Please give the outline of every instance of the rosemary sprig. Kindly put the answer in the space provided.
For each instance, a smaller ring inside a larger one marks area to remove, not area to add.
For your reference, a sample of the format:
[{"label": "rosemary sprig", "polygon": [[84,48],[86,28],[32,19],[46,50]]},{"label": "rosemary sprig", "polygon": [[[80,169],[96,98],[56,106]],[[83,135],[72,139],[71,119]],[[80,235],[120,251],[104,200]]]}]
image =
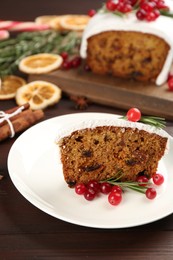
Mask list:
[{"label": "rosemary sprig", "polygon": [[173,18],[173,12],[169,10],[168,11],[164,10],[160,10],[160,13],[161,15]]},{"label": "rosemary sprig", "polygon": [[147,116],[142,116],[140,120],[140,122],[154,126],[158,128],[164,128],[166,125],[165,119],[161,117]]},{"label": "rosemary sprig", "polygon": [[0,76],[5,76],[11,74],[18,74],[18,65],[21,59],[27,56],[39,53],[47,53],[45,52],[59,54],[64,51],[71,55],[75,55],[79,53],[79,49],[81,38],[74,32],[70,32],[62,33],[50,30],[35,32],[27,32],[19,33],[16,37],[5,40],[0,41]]},{"label": "rosemary sprig", "polygon": [[109,178],[102,181],[100,181],[100,183],[105,182],[106,182],[112,185],[117,185],[121,187],[123,189],[121,190],[129,189],[145,194],[146,190],[149,188],[150,184],[149,182],[142,182],[141,181],[140,186],[138,182],[126,181],[128,182],[119,182],[119,180],[122,176],[123,175],[116,177],[117,175],[115,177]]},{"label": "rosemary sprig", "polygon": [[[165,127],[166,125],[166,123],[165,118],[152,116],[141,116],[140,120],[136,122],[139,122],[153,126],[154,126],[159,129],[161,129]],[[127,117],[125,116],[123,116],[119,118],[127,120]]]}]

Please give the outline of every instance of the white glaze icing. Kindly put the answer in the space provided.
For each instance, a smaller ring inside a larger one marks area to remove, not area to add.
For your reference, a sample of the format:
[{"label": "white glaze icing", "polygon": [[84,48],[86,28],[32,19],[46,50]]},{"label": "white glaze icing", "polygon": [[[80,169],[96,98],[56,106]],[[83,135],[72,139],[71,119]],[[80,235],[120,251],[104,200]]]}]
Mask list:
[{"label": "white glaze icing", "polygon": [[116,119],[95,119],[91,120],[91,119],[83,121],[77,124],[72,125],[65,127],[61,130],[59,131],[57,136],[56,139],[56,143],[59,143],[61,139],[69,135],[75,131],[84,129],[89,128],[94,128],[100,126],[113,126],[122,127],[122,131],[124,131],[124,128],[128,128],[129,127],[133,129],[136,129],[143,130],[150,133],[154,133],[163,137],[164,137],[168,138],[166,150],[170,149],[169,148],[169,139],[172,138],[167,132],[162,129],[159,129],[153,126],[145,124],[138,122],[133,122],[118,118],[114,118]]},{"label": "white glaze icing", "polygon": [[[159,85],[163,84],[166,80],[172,64],[173,58],[173,35],[172,31],[173,25],[173,18],[168,17],[161,15],[154,21],[152,22],[143,21],[139,21],[136,17],[134,13],[130,13],[121,17],[117,15],[110,13],[98,13],[92,17],[85,30],[83,34],[81,45],[80,54],[82,58],[86,58],[87,44],[87,39],[93,35],[98,34],[102,32],[114,30],[125,31],[133,31],[152,34],[157,36],[165,40],[169,44],[170,48],[167,58],[161,72],[158,76],[156,80],[156,84]],[[173,1],[169,0],[165,0],[166,5],[170,6],[170,10],[173,10]]]}]

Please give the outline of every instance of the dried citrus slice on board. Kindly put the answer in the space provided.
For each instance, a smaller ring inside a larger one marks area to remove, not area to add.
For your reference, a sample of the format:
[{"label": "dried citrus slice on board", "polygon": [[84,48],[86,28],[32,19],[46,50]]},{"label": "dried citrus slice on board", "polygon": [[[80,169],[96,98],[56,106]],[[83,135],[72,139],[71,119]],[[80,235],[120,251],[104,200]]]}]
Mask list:
[{"label": "dried citrus slice on board", "polygon": [[65,17],[67,16],[65,15],[60,15],[56,17],[49,22],[50,27],[53,29],[60,31],[64,30],[63,26],[61,24],[61,20]]},{"label": "dried citrus slice on board", "polygon": [[33,55],[23,58],[19,63],[19,67],[20,71],[30,74],[42,74],[47,73],[59,68],[61,65],[63,61],[62,57],[60,55],[54,54],[45,53],[42,53]]},{"label": "dried citrus slice on board", "polygon": [[24,103],[28,103],[30,104],[30,108],[34,110],[41,109],[43,109],[58,102],[60,100],[62,91],[61,90],[59,87],[49,82],[45,81],[33,81],[23,86],[17,90],[16,95],[16,101],[18,105],[23,105]]},{"label": "dried citrus slice on board", "polygon": [[44,16],[39,16],[35,18],[35,23],[41,25],[50,25],[51,21],[55,19],[57,16],[58,15],[42,15]]},{"label": "dried citrus slice on board", "polygon": [[69,30],[78,30],[76,31],[84,30],[90,19],[91,18],[87,15],[65,15],[65,16],[61,18],[60,23],[60,24],[64,29]]},{"label": "dried citrus slice on board", "polygon": [[16,93],[17,89],[26,84],[26,81],[22,78],[17,76],[9,75],[11,76],[6,76],[1,79],[0,90],[0,100],[5,100],[14,98]]}]

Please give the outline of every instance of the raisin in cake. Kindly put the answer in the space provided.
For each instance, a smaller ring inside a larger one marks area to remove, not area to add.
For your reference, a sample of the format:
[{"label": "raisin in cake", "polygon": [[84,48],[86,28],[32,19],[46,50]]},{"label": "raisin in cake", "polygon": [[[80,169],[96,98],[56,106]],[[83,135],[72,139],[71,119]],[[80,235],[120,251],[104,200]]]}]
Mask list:
[{"label": "raisin in cake", "polygon": [[95,180],[100,181],[112,177],[121,175],[121,181],[135,181],[139,175],[144,175],[150,178],[157,171],[158,163],[164,154],[167,146],[168,135],[164,130],[159,130],[154,127],[140,123],[135,123],[120,119],[113,120],[88,120],[59,133],[57,139],[57,143],[59,146],[64,177],[69,187],[73,187],[77,183],[86,183],[90,180]]},{"label": "raisin in cake", "polygon": [[[86,59],[86,62],[93,72],[99,74],[111,74],[118,77],[125,78],[130,78],[142,81],[151,81],[159,85],[163,84],[167,79],[172,64],[173,56],[173,35],[172,31],[173,25],[173,18],[161,15],[154,21],[150,22],[138,20],[134,12],[127,13],[121,16],[116,15],[110,12],[102,13],[98,13],[92,17],[83,34],[80,53],[82,58]],[[173,10],[173,2],[166,0],[165,3]]]}]

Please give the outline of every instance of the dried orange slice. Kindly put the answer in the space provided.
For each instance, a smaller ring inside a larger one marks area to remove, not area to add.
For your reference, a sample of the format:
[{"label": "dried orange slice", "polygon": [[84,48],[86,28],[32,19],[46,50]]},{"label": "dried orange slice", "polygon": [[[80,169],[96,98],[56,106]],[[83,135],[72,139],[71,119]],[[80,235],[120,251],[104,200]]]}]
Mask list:
[{"label": "dried orange slice", "polygon": [[39,16],[35,18],[35,23],[39,24],[40,25],[50,25],[51,21],[57,17],[57,15],[42,15],[44,16]]},{"label": "dried orange slice", "polygon": [[6,76],[1,79],[0,90],[0,100],[5,100],[14,98],[16,93],[17,89],[26,84],[26,81],[22,78],[17,76],[11,75],[10,76]]},{"label": "dried orange slice", "polygon": [[28,103],[30,104],[30,108],[34,110],[41,109],[43,109],[58,102],[60,100],[62,91],[61,90],[59,87],[49,82],[45,81],[33,81],[23,86],[17,90],[16,95],[16,101],[18,105],[23,105],[24,103]]},{"label": "dried orange slice", "polygon": [[39,54],[32,55],[24,58],[20,61],[19,66],[20,71],[30,74],[42,74],[47,73],[59,68],[61,65],[63,61],[62,57],[60,55],[47,53],[41,53]]},{"label": "dried orange slice", "polygon": [[52,29],[60,31],[64,30],[63,26],[61,24],[61,20],[65,17],[67,16],[65,15],[60,15],[51,20],[49,24]]},{"label": "dried orange slice", "polygon": [[84,30],[90,19],[91,18],[87,15],[66,15],[60,19],[60,24],[64,29],[69,30],[75,30],[79,31]]}]

